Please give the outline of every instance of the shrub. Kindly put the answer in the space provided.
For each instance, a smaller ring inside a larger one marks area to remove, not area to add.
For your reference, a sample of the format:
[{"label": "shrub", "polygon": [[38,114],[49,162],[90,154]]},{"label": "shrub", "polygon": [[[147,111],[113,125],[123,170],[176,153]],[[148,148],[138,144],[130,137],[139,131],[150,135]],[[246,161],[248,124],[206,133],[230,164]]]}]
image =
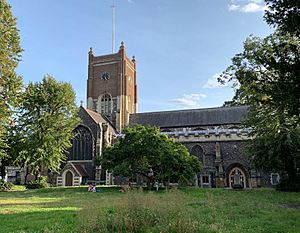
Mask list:
[{"label": "shrub", "polygon": [[282,180],[276,187],[276,190],[282,191],[293,192],[300,192],[300,177],[298,177],[298,178],[294,180],[286,179]]},{"label": "shrub", "polygon": [[26,188],[29,189],[37,189],[44,188],[48,187],[47,178],[46,176],[40,176],[37,180],[31,181],[26,184]]},{"label": "shrub", "polygon": [[6,191],[11,190],[11,189],[13,186],[13,184],[9,182],[5,182],[4,180],[0,179],[0,191],[3,192],[1,191]]}]

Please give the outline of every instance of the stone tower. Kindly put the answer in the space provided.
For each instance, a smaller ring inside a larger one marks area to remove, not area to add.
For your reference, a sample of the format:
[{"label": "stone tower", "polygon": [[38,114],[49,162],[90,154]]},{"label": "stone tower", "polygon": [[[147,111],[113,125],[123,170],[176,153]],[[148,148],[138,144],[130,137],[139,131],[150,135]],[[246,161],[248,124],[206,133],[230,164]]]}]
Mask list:
[{"label": "stone tower", "polygon": [[136,113],[138,108],[137,97],[136,66],[135,58],[129,59],[126,54],[124,43],[122,42],[118,52],[113,54],[98,56],[94,56],[92,48],[90,49],[89,54],[87,89],[87,108],[97,112],[103,115],[114,124],[117,130],[120,131],[128,124],[129,118],[129,114]]}]

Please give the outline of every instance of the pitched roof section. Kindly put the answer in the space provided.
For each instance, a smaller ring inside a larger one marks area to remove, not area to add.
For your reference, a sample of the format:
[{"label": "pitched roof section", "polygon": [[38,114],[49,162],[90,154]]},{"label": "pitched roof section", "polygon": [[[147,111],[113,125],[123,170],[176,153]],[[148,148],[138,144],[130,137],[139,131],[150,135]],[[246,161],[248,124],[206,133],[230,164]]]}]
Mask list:
[{"label": "pitched roof section", "polygon": [[116,131],[115,127],[114,126],[106,117],[101,115],[101,114],[98,113],[88,109],[81,106],[80,105],[80,109],[86,112],[92,119],[96,124],[103,123],[108,123],[110,128],[114,131]]},{"label": "pitched roof section", "polygon": [[241,123],[242,119],[245,115],[247,111],[248,107],[246,106],[238,106],[234,107],[222,107],[214,108],[196,109],[173,111],[152,112],[146,113],[138,113],[130,115],[130,126],[138,124],[156,126],[163,128],[174,127],[204,126],[213,125],[237,124]]},{"label": "pitched roof section", "polygon": [[84,108],[84,109],[88,114],[95,122],[96,123],[105,123],[106,121],[100,114],[91,110]]},{"label": "pitched roof section", "polygon": [[82,177],[88,177],[89,176],[87,172],[82,165],[78,164],[72,163],[73,165]]}]

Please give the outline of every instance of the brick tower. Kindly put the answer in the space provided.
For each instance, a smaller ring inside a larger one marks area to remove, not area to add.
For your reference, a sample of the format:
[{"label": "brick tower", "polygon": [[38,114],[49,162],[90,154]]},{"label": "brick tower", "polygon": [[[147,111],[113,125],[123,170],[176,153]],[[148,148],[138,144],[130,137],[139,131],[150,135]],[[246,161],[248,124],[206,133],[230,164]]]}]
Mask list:
[{"label": "brick tower", "polygon": [[126,54],[124,43],[122,42],[118,52],[113,54],[98,56],[94,56],[92,48],[90,48],[89,55],[87,90],[87,108],[102,114],[103,115],[114,124],[118,131],[122,131],[125,125],[127,125],[129,120],[129,114],[136,113],[138,108],[137,97],[136,68],[135,58],[129,59]]}]

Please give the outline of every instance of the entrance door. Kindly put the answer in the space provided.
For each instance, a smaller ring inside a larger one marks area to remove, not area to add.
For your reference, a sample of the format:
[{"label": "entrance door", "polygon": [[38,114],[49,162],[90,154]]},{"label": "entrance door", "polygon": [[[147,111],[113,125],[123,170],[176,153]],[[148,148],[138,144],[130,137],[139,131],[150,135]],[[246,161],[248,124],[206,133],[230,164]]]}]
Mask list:
[{"label": "entrance door", "polygon": [[68,170],[65,176],[65,181],[66,179],[65,186],[73,186],[73,174],[69,171]]},{"label": "entrance door", "polygon": [[230,188],[232,188],[236,186],[240,186],[241,188],[245,188],[246,186],[246,182],[245,184],[246,178],[244,173],[240,168],[236,167],[232,169],[229,174],[229,180]]}]

